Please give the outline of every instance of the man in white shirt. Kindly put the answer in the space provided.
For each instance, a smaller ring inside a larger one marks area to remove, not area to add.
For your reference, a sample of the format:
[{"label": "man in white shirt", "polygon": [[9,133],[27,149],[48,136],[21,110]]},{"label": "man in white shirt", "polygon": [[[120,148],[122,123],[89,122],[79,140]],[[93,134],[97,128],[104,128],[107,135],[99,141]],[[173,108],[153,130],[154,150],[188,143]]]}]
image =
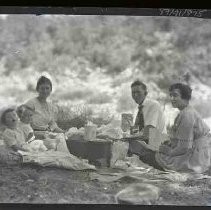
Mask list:
[{"label": "man in white shirt", "polygon": [[[163,133],[165,133],[165,118],[164,113],[160,104],[158,101],[146,98],[147,94],[147,88],[145,84],[139,80],[137,80],[131,84],[132,97],[137,104],[139,105],[138,108],[139,110],[135,120],[135,123],[132,129],[132,135],[136,132],[140,133],[139,139],[138,141],[143,141],[147,144],[149,143],[149,139],[150,131],[151,128],[155,128],[158,132]],[[139,148],[136,141],[131,139],[129,149],[129,154],[134,153],[134,154],[138,154],[139,152]]]}]

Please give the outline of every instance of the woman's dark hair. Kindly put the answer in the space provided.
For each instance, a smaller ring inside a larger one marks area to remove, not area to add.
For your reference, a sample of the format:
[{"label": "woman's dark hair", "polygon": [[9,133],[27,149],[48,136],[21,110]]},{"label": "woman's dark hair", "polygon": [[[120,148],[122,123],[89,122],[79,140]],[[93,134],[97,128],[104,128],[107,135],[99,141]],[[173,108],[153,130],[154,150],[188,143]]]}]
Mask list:
[{"label": "woman's dark hair", "polygon": [[51,87],[51,91],[52,89],[52,83],[50,79],[44,76],[42,76],[38,79],[36,87],[37,92],[40,85],[48,83]]},{"label": "woman's dark hair", "polygon": [[6,122],[6,117],[7,113],[15,111],[15,109],[11,108],[6,109],[2,114],[1,117],[1,121],[5,126]]},{"label": "woman's dark hair", "polygon": [[134,81],[131,85],[131,88],[135,86],[142,86],[142,87],[146,94],[147,96],[147,87],[144,83],[139,80]]},{"label": "woman's dark hair", "polygon": [[174,89],[178,89],[180,90],[181,98],[183,99],[190,100],[191,98],[192,90],[188,85],[180,83],[174,83],[176,84],[172,84],[169,89],[170,92],[174,90]]}]

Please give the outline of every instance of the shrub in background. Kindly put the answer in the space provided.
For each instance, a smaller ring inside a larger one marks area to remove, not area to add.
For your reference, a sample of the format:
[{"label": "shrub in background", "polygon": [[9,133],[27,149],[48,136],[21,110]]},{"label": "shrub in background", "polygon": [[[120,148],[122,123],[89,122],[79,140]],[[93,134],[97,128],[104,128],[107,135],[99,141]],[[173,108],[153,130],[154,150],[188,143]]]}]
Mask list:
[{"label": "shrub in background", "polygon": [[92,115],[92,110],[87,107],[79,105],[71,105],[73,106],[67,105],[58,105],[58,109],[57,120],[58,126],[65,130],[66,130],[72,127],[76,127],[79,128],[84,127],[90,117],[91,113]]},{"label": "shrub in background", "polygon": [[88,122],[92,122],[98,126],[105,125],[109,123],[113,120],[113,116],[108,109],[104,108],[98,109],[97,112],[95,111],[96,107],[95,106],[81,105],[71,105],[73,106],[65,105],[58,105],[57,122],[58,126],[63,129],[67,130],[72,127],[80,128],[85,126]]}]

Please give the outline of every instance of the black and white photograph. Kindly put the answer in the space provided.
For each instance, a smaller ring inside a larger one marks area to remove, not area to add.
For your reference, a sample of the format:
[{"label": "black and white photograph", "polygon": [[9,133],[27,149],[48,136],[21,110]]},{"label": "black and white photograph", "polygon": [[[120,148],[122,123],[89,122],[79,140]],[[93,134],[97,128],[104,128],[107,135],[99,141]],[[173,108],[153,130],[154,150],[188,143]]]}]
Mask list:
[{"label": "black and white photograph", "polygon": [[164,205],[187,206],[211,206],[211,49],[211,18],[202,18],[198,12],[195,17],[153,16],[104,15],[24,14],[0,14],[0,165],[0,203],[21,204],[92,204]]}]

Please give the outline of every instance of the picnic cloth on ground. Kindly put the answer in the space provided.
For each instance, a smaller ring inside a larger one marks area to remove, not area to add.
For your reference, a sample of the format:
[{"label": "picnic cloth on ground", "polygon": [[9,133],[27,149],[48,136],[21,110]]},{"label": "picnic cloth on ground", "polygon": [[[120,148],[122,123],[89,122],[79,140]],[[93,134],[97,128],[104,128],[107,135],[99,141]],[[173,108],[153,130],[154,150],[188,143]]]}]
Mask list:
[{"label": "picnic cloth on ground", "polygon": [[111,170],[106,171],[106,172],[98,170],[99,171],[90,173],[90,179],[93,180],[98,180],[98,181],[107,183],[120,181],[129,182],[142,182],[149,183],[168,182],[179,183],[187,181],[189,179],[201,179],[210,178],[209,176],[205,176],[201,175],[200,177],[196,177],[195,174],[184,173],[180,173],[175,171],[170,171],[162,172],[158,170],[150,168],[144,168],[137,170],[138,169],[130,170],[123,170],[118,172],[114,172]]},{"label": "picnic cloth on ground", "polygon": [[119,181],[123,180],[127,182],[128,181],[143,181],[147,180],[143,177],[143,174],[150,173],[148,172],[152,169],[151,168],[147,168],[131,169],[114,169],[110,168],[106,170],[103,169],[101,170],[98,169],[97,172],[94,172],[90,173],[90,176],[91,180],[97,180],[101,182],[112,182]]},{"label": "picnic cloth on ground", "polygon": [[137,174],[128,173],[122,172],[124,173],[108,174],[110,173],[104,174],[100,174],[92,172],[91,174],[90,172],[90,179],[93,180],[98,180],[98,181],[107,183],[119,181],[124,180],[127,182],[135,181],[139,180],[137,181],[145,181],[147,180],[139,175],[147,172],[144,172],[139,174],[135,173]]},{"label": "picnic cloth on ground", "polygon": [[196,173],[192,172],[193,173],[182,172],[178,172],[171,170],[166,170],[165,172],[163,171],[158,171],[154,173],[153,174],[154,178],[158,178],[160,180],[164,180],[176,183],[185,182],[188,180],[198,180],[207,179],[211,179],[211,176],[200,173]]},{"label": "picnic cloth on ground", "polygon": [[95,166],[88,164],[88,161],[86,160],[82,160],[71,154],[69,154],[57,151],[50,151],[33,153],[29,152],[19,151],[23,158],[23,163],[30,163],[37,164],[44,167],[55,167],[68,169],[77,170],[83,170],[90,169],[95,170]]},{"label": "picnic cloth on ground", "polygon": [[181,173],[174,171],[172,171],[168,170],[170,171],[160,172],[162,171],[158,172],[157,172],[153,174],[154,178],[161,180],[164,180],[172,182],[178,182],[178,183],[187,181],[187,179],[191,177],[191,174],[187,173]]},{"label": "picnic cloth on ground", "polygon": [[[209,128],[202,119],[199,115],[191,106],[188,106],[182,110],[178,115],[175,120],[174,125],[172,128],[170,137],[171,141],[169,148],[170,151],[177,147],[183,149],[184,145],[187,147],[188,151],[184,154],[177,156],[168,155],[161,153],[156,153],[156,161],[164,168],[177,171],[191,171],[199,173],[205,172],[210,166],[210,148],[209,146],[211,139],[209,135]],[[185,144],[182,142],[184,141],[188,142]]]},{"label": "picnic cloth on ground", "polygon": [[124,160],[118,160],[112,168],[106,168],[98,169],[97,172],[91,173],[90,174],[90,178],[93,180],[98,180],[104,182],[127,181],[126,182],[140,181],[144,181],[145,179],[142,174],[146,174],[150,172],[153,168],[145,164],[141,161],[134,155],[132,157],[128,157]]},{"label": "picnic cloth on ground", "polygon": [[146,168],[149,169],[153,168],[152,167],[140,160],[138,156],[134,155],[130,156],[132,157],[127,157],[123,160],[117,160],[113,166],[111,167],[112,169],[132,171],[137,170],[142,170]]}]

